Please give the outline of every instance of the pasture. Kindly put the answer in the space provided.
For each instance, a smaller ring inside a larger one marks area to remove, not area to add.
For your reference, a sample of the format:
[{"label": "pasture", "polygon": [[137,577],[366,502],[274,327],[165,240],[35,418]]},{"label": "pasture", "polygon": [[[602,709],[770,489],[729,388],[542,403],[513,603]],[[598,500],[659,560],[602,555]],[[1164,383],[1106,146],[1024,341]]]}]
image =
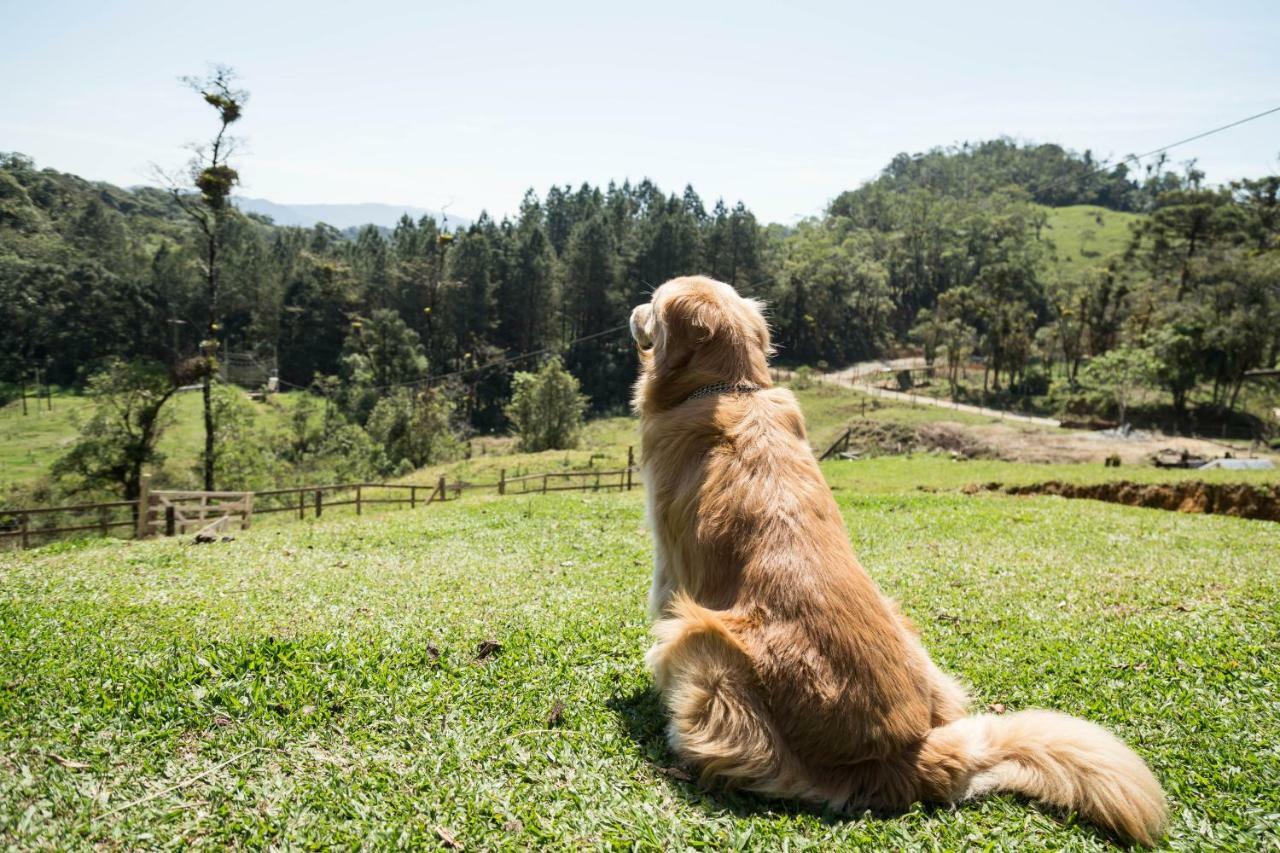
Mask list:
[{"label": "pasture", "polygon": [[[88,396],[56,391],[52,395],[52,408],[47,408],[44,398],[28,400],[28,414],[23,415],[21,401],[12,401],[0,407],[0,488],[28,482],[48,474],[51,466],[72,445],[82,426],[93,415],[93,402]],[[158,446],[168,469],[176,477],[194,478],[203,444],[202,400],[198,391],[177,394],[170,403],[173,421],[163,434]],[[273,430],[283,427],[293,406],[303,395],[297,392],[273,394],[270,402],[255,404],[254,411],[260,425]]]},{"label": "pasture", "polygon": [[[674,762],[662,739],[662,716],[641,661],[647,642],[644,608],[650,553],[639,493],[468,498],[419,510],[260,525],[231,541],[196,547],[185,538],[142,542],[80,541],[0,556],[0,838],[9,846],[379,847],[725,849],[934,848],[1100,849],[1110,842],[1089,827],[1003,796],[952,809],[919,806],[902,815],[839,814],[699,789]],[[1055,708],[1099,721],[1126,739],[1149,761],[1171,797],[1172,848],[1257,848],[1280,844],[1280,640],[1280,526],[1044,497],[962,494],[953,488],[965,478],[1019,480],[1033,466],[921,456],[824,464],[856,548],[871,573],[917,623],[937,661],[972,685],[977,709]]]},{"label": "pasture", "polygon": [[1060,277],[1067,278],[1080,275],[1088,269],[1103,266],[1109,257],[1123,252],[1131,240],[1132,226],[1142,222],[1144,217],[1139,214],[1110,210],[1094,205],[1072,205],[1056,208],[1042,207],[1048,218],[1043,235],[1053,243],[1054,265]]}]

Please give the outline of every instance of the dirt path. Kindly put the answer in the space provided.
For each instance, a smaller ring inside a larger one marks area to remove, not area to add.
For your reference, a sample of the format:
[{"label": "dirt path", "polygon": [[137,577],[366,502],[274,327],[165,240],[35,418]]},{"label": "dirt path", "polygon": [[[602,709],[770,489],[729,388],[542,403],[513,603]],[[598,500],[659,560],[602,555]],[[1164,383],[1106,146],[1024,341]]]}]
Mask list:
[{"label": "dirt path", "polygon": [[921,356],[891,360],[861,362],[839,371],[824,374],[824,380],[853,388],[873,396],[918,405],[931,406],[980,415],[1007,421],[1056,428],[1062,426],[1057,419],[1018,414],[1000,410],[880,388],[871,384],[870,377],[888,371],[922,368],[927,364]]}]

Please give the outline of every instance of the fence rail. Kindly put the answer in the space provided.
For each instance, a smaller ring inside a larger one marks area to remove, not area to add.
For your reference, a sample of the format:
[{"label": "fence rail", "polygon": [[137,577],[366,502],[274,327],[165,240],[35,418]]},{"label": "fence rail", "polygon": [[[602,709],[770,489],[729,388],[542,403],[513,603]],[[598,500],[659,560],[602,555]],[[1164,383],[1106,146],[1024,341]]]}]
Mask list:
[{"label": "fence rail", "polygon": [[[353,506],[360,516],[366,506],[406,505],[410,508],[459,499],[464,492],[491,489],[499,496],[549,493],[563,491],[630,491],[636,483],[633,451],[629,447],[627,467],[607,470],[553,471],[508,477],[504,468],[496,481],[449,481],[442,474],[435,484],[387,483],[352,483],[290,487],[250,492],[153,491],[145,478],[139,499],[52,507],[0,508],[0,548],[11,542],[18,548],[28,548],[68,534],[94,532],[107,537],[113,530],[128,529],[136,539],[157,535],[181,535],[192,531],[213,536],[234,523],[247,530],[255,514],[295,513],[300,520],[310,515],[320,519],[326,509]],[[43,517],[52,523],[41,525],[32,520]],[[96,514],[96,521],[87,524],[86,517]]]}]

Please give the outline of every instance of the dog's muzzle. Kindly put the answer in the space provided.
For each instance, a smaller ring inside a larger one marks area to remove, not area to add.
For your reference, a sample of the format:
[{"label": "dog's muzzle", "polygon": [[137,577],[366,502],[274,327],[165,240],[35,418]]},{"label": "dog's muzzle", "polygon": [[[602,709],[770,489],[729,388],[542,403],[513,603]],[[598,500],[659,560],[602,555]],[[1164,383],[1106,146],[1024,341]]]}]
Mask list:
[{"label": "dog's muzzle", "polygon": [[654,343],[652,335],[652,304],[643,304],[634,308],[631,314],[629,323],[631,335],[639,346],[643,349],[650,349]]}]

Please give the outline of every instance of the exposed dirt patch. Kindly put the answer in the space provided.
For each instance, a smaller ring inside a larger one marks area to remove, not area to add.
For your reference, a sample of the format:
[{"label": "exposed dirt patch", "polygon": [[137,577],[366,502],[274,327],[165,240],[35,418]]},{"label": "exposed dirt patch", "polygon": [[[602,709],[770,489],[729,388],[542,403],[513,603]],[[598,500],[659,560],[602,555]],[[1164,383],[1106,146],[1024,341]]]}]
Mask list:
[{"label": "exposed dirt patch", "polygon": [[1122,466],[1149,466],[1159,453],[1177,455],[1184,453],[1209,459],[1220,457],[1229,452],[1244,456],[1248,448],[1232,447],[1199,439],[1140,433],[1122,436],[1112,432],[1087,432],[1008,423],[968,424],[947,421],[912,424],[888,421],[856,420],[850,424],[851,431],[849,450],[858,457],[878,456],[922,452],[944,452],[964,459],[988,459],[1032,463],[1103,463],[1111,457]]},{"label": "exposed dirt patch", "polygon": [[1159,484],[1141,484],[1128,481],[1116,481],[1093,484],[1078,484],[1049,481],[1030,485],[1011,486],[995,483],[966,487],[965,492],[972,494],[982,490],[1000,490],[1012,495],[1056,495],[1068,498],[1079,498],[1105,501],[1127,505],[1188,513],[1218,514],[1258,520],[1280,521],[1280,486],[1257,486],[1245,484],[1219,484],[1193,481]]},{"label": "exposed dirt patch", "polygon": [[893,455],[920,452],[941,451],[965,458],[998,458],[993,448],[962,425],[948,422],[913,425],[887,421],[857,420],[850,424],[849,452],[859,457]]}]

